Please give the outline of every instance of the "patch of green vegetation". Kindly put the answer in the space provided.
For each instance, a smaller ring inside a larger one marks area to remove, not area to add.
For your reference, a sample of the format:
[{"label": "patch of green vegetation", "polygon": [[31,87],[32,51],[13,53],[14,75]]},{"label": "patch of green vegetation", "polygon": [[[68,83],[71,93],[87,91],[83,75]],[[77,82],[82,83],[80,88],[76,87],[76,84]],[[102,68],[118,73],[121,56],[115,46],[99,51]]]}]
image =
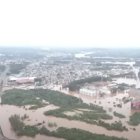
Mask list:
[{"label": "patch of green vegetation", "polygon": [[43,106],[42,99],[37,99],[37,94],[36,96],[35,92],[33,92],[29,90],[30,91],[14,89],[12,90],[6,91],[5,94],[3,94],[1,98],[2,98],[2,104],[17,105],[17,106],[32,105],[36,105],[32,107],[29,109],[33,109],[38,108]]},{"label": "patch of green vegetation", "polygon": [[98,123],[98,125],[104,127],[109,130],[123,131],[128,131],[128,129],[124,126],[123,125],[121,122],[122,121],[115,122],[110,124],[105,122],[101,120],[99,120]]},{"label": "patch of green vegetation", "polygon": [[81,86],[82,86],[86,83],[89,83],[101,81],[106,81],[109,79],[104,77],[98,76],[93,76],[95,77],[91,77],[78,80],[72,81],[74,82],[68,83],[70,84],[65,87],[69,87],[70,92],[71,91],[75,91],[79,90]]},{"label": "patch of green vegetation", "polygon": [[17,89],[13,89],[11,90],[5,91],[5,95],[4,93],[1,98],[2,100],[2,104],[16,105],[19,106],[30,105],[34,105],[41,106],[42,104],[42,100],[46,100],[47,101],[51,104],[53,104],[60,107],[65,108],[72,108],[70,109],[78,108],[91,109],[96,110],[100,110],[101,112],[105,112],[102,107],[101,107],[94,105],[89,105],[85,103],[80,99],[76,97],[70,96],[57,91],[55,91],[44,89],[37,89],[27,90]]},{"label": "patch of green vegetation", "polygon": [[129,123],[130,125],[134,125],[135,126],[140,124],[140,112],[135,112],[131,117],[130,115]]},{"label": "patch of green vegetation", "polygon": [[52,122],[48,122],[48,126],[51,127],[57,127],[57,124]]},{"label": "patch of green vegetation", "polygon": [[44,112],[45,115],[48,115],[58,117],[65,118],[71,120],[76,120],[83,121],[87,123],[93,124],[97,124],[97,122],[95,121],[102,119],[106,119],[104,120],[108,119],[112,119],[112,116],[109,115],[103,112],[101,114],[100,110],[99,113],[96,109],[96,111],[83,111],[83,113],[78,114],[71,116],[64,114],[64,112],[69,111],[75,111],[70,109],[71,108],[60,108],[58,109],[52,110]]},{"label": "patch of green vegetation", "polygon": [[16,74],[20,73],[21,70],[26,68],[26,66],[30,63],[27,62],[25,62],[21,64],[13,64],[15,63],[11,64],[10,65],[10,73],[12,74]]},{"label": "patch of green vegetation", "polygon": [[124,138],[119,138],[111,136],[109,136],[98,134],[94,134],[87,131],[86,131],[79,129],[74,128],[70,129],[62,127],[59,128],[55,131],[50,131],[45,127],[44,126],[40,128],[40,129],[35,126],[32,126],[26,125],[22,122],[20,117],[18,115],[14,115],[9,118],[11,125],[13,129],[19,137],[20,136],[28,136],[33,137],[37,135],[37,134],[41,134],[43,135],[56,137],[61,138],[63,138],[67,140],[75,140],[73,139],[80,140],[94,140],[92,139],[97,140],[128,140]]},{"label": "patch of green vegetation", "polygon": [[40,134],[46,135],[49,136],[57,137],[66,139],[67,140],[128,140],[124,138],[120,138],[108,136],[99,134],[94,134],[87,131],[86,131],[79,129],[74,128],[70,129],[69,129],[62,127],[59,128],[55,131],[50,132],[49,130],[44,127],[43,126],[40,130]]},{"label": "patch of green vegetation", "polygon": [[10,122],[13,129],[16,133],[18,136],[25,136],[23,135],[34,137],[38,132],[38,128],[34,127],[35,126],[26,125],[22,122],[20,117],[17,115],[13,115],[15,116],[11,116],[9,119]]},{"label": "patch of green vegetation", "polygon": [[87,131],[86,131],[79,129],[74,128],[70,129],[64,128],[65,127],[61,127],[59,128],[58,128],[56,132],[52,132],[52,135],[56,137],[65,138],[67,140],[127,140],[124,138],[120,138],[108,136],[99,134],[93,134]]},{"label": "patch of green vegetation", "polygon": [[113,112],[114,116],[118,117],[119,118],[125,118],[125,116],[119,113],[118,114],[115,110],[115,112]]}]

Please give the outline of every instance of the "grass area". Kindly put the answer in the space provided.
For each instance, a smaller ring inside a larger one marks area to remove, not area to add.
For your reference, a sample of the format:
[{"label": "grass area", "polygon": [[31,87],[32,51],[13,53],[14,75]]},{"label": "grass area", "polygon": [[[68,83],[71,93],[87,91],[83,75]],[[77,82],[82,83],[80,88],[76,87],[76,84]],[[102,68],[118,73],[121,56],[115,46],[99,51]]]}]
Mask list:
[{"label": "grass area", "polygon": [[116,111],[113,112],[114,116],[115,116],[119,118],[125,118],[125,116],[121,114],[116,112]]},{"label": "grass area", "polygon": [[20,117],[16,115],[14,115],[9,118],[11,125],[13,129],[19,137],[20,136],[28,136],[33,137],[38,134],[40,134],[48,136],[58,137],[59,138],[63,138],[67,140],[75,140],[73,139],[80,140],[128,140],[124,138],[120,138],[109,136],[98,134],[93,134],[87,131],[86,131],[79,129],[74,128],[70,129],[69,129],[62,127],[59,128],[55,131],[49,131],[46,127],[42,126],[43,127],[39,128],[35,126],[33,126],[25,125],[24,122],[22,122]]},{"label": "grass area", "polygon": [[123,125],[120,121],[116,122],[109,124],[111,123],[107,123],[101,120],[99,120],[98,123],[99,126],[102,126],[109,130],[123,131],[128,131],[128,129],[124,126]]},{"label": "grass area", "polygon": [[134,114],[130,116],[129,123],[130,125],[134,125],[135,126],[140,124],[140,112],[138,112],[134,113]]}]

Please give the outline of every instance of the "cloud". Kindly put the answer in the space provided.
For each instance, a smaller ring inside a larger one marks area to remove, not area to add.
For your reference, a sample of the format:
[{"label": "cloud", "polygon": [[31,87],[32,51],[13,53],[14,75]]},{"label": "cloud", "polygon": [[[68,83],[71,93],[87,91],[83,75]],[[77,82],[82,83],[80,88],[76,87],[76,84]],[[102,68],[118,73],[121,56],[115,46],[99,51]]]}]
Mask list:
[{"label": "cloud", "polygon": [[140,47],[140,22],[139,15],[140,11],[139,4],[140,4],[139,0],[119,0],[115,1],[111,0],[69,0],[23,0],[25,1],[17,0],[5,0],[0,2],[0,46],[50,46],[59,46],[66,47],[64,46],[86,47],[84,46],[93,47],[109,47],[113,46],[115,47],[119,46],[126,47]]}]

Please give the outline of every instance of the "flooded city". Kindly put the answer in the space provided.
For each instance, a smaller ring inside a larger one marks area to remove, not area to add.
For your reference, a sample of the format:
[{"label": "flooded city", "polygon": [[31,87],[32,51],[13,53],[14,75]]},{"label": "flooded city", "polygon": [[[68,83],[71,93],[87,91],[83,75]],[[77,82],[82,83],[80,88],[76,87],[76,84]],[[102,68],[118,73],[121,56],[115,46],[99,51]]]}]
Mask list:
[{"label": "flooded city", "polygon": [[[22,60],[20,64],[16,64],[17,60],[14,59],[10,61],[7,57],[2,64],[4,68],[1,72],[0,97],[0,129],[1,127],[0,138],[3,140],[58,140],[71,139],[75,132],[79,133],[80,140],[82,138],[82,134],[85,133],[86,137],[100,137],[101,139],[105,137],[111,140],[115,138],[115,140],[139,140],[140,124],[139,118],[140,108],[139,100],[140,102],[140,68],[140,59],[129,58],[129,61],[125,58],[107,57],[95,57],[96,51],[92,52],[86,52],[66,54],[60,51],[60,55],[53,52],[47,52],[47,57],[41,50],[42,56],[34,60],[25,58]],[[67,134],[72,133],[71,136]],[[63,55],[63,58],[59,57]]]}]

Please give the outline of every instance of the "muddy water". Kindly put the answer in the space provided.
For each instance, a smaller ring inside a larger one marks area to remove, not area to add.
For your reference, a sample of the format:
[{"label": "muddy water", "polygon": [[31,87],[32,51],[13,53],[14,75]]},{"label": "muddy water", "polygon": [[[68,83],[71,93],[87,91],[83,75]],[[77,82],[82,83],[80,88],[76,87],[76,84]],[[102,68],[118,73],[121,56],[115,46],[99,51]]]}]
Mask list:
[{"label": "muddy water", "polygon": [[47,116],[46,118],[43,114],[44,111],[55,109],[58,108],[58,107],[51,105],[48,106],[40,109],[35,110],[37,111],[26,110],[23,108],[18,107],[14,106],[4,105],[0,105],[0,125],[2,129],[4,135],[8,138],[14,139],[17,140],[48,140],[46,139],[51,140],[62,140],[62,139],[51,137],[44,136],[40,135],[38,135],[34,138],[26,137],[17,137],[15,133],[12,131],[11,126],[9,122],[9,117],[12,115],[17,114],[21,116],[24,116],[22,115],[27,114],[29,116],[29,120],[26,120],[26,123],[29,124],[37,124],[38,122],[42,122],[44,119],[46,122],[46,124],[48,124],[47,121],[48,123]]},{"label": "muddy water", "polygon": [[[119,121],[120,120],[117,116],[116,118],[113,114],[114,110],[115,111],[118,113],[125,115],[126,118],[125,119],[121,119],[122,123],[126,126],[129,127],[127,122],[129,121],[129,116],[132,115],[131,108],[131,103],[129,102],[125,104],[123,103],[122,98],[124,97],[128,97],[129,95],[128,93],[125,93],[121,94],[117,94],[116,96],[100,98],[96,98],[87,96],[80,95],[78,93],[78,95],[76,94],[74,95],[82,99],[84,102],[89,104],[90,103],[97,104],[95,105],[103,106],[103,107],[107,112],[107,114],[111,114],[109,115],[114,116],[113,118],[112,120],[108,120],[108,122],[106,119],[106,122],[111,123],[115,121]],[[116,106],[118,105],[116,104],[121,104],[122,106],[121,108]]]},{"label": "muddy water", "polygon": [[[74,93],[74,97],[75,96],[83,100],[83,102],[90,104],[91,103],[101,106],[103,106],[103,107],[107,112],[107,113],[111,114],[115,111],[124,115],[127,117],[128,115],[128,118],[131,114],[131,103],[129,102],[125,104],[123,103],[122,98],[127,97],[129,97],[129,94],[127,93],[122,93],[122,94],[120,93],[115,96],[110,96],[102,98],[91,97],[87,96]],[[117,107],[117,104],[121,104],[122,106],[121,108]]]},{"label": "muddy water", "polygon": [[136,131],[130,130],[128,131],[130,132],[126,132],[110,131],[106,130],[105,128],[94,125],[91,125],[83,122],[75,121],[67,121],[69,120],[53,117],[51,117],[50,120],[53,121],[54,121],[60,126],[71,128],[77,128],[82,129],[86,131],[88,131],[92,133],[103,134],[110,136],[123,137],[125,137],[129,139],[130,140],[139,140],[139,137],[140,127],[136,127]]},{"label": "muddy water", "polygon": [[41,135],[37,135],[35,138],[25,137],[18,138],[18,140],[65,140],[63,139],[52,137],[45,136]]},{"label": "muddy water", "polygon": [[[36,111],[28,110],[23,109],[25,108],[20,108],[15,106],[3,105],[1,105],[0,108],[0,124],[3,131],[4,135],[10,138],[18,140],[48,140],[57,140],[58,138],[42,136],[43,135],[37,135],[35,138],[23,137],[18,138],[12,130],[9,121],[9,117],[14,114],[18,114],[22,116],[22,115],[26,114],[29,116],[29,120],[26,120],[25,123],[30,124],[36,124],[40,122],[45,121],[45,124],[44,124],[48,129],[48,122],[55,122],[57,125],[59,127],[76,128],[82,129],[93,133],[104,134],[111,136],[123,137],[127,137],[130,140],[139,140],[139,138],[140,126],[136,127],[136,131],[130,130],[127,132],[108,131],[102,127],[100,127],[95,125],[91,125],[83,122],[75,121],[70,121],[66,119],[58,118],[50,116],[47,116],[47,117],[43,115],[43,112],[51,109],[55,109],[56,107],[52,105],[39,109],[35,110]],[[54,129],[56,129],[55,127]],[[125,120],[124,121],[125,123]],[[129,127],[130,129],[130,126]]]}]

